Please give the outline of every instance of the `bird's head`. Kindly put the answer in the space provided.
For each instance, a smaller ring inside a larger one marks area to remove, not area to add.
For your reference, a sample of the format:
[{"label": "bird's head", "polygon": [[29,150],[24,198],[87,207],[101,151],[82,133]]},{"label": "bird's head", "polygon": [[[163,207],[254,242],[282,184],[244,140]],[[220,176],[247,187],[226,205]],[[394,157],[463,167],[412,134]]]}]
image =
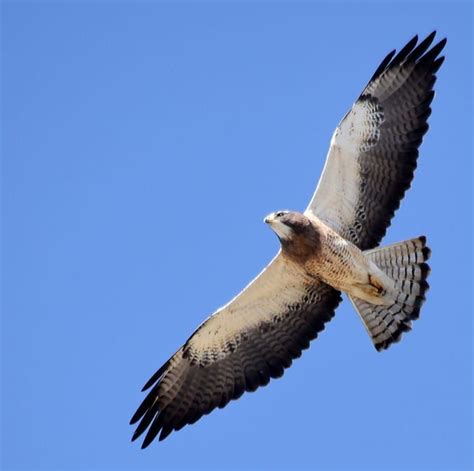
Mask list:
[{"label": "bird's head", "polygon": [[313,256],[320,247],[320,236],[315,226],[308,217],[301,213],[288,211],[278,211],[268,215],[263,221],[268,224],[277,235],[279,239],[284,253],[300,262],[304,262],[308,257]]},{"label": "bird's head", "polygon": [[312,227],[311,221],[304,215],[299,212],[286,211],[279,211],[272,213],[265,217],[264,222],[268,224],[277,235],[281,241],[290,241],[296,236],[303,236],[310,231],[311,231]]}]

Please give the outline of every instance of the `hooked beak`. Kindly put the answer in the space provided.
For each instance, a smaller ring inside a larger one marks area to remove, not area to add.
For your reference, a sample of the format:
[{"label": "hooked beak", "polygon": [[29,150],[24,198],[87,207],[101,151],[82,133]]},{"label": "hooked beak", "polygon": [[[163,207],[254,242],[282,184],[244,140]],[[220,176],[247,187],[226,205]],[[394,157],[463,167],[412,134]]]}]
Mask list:
[{"label": "hooked beak", "polygon": [[274,220],[274,215],[272,214],[267,215],[264,219],[264,223],[269,224],[271,224]]}]

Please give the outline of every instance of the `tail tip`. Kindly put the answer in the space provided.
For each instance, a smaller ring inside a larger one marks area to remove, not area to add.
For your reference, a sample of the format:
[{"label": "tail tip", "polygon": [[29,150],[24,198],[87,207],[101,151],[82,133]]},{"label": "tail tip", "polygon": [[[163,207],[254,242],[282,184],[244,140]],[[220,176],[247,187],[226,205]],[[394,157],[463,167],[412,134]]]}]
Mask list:
[{"label": "tail tip", "polygon": [[430,248],[426,246],[425,245],[422,249],[422,253],[425,261],[429,259],[431,257],[431,253],[432,253]]},{"label": "tail tip", "polygon": [[427,239],[426,236],[422,235],[423,236],[419,236],[418,239],[421,242],[422,246],[422,251],[421,249],[424,259],[424,261],[428,260],[431,256],[432,251],[431,250],[426,244],[427,243]]},{"label": "tail tip", "polygon": [[424,280],[426,280],[431,272],[431,267],[426,263],[420,263],[419,266],[421,270],[421,278]]}]

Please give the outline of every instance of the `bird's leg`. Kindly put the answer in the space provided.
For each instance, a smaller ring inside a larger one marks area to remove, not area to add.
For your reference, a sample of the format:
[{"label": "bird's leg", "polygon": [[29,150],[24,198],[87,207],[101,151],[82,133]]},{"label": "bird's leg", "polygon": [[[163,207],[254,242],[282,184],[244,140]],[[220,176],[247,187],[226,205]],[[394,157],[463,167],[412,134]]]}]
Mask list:
[{"label": "bird's leg", "polygon": [[383,296],[386,294],[386,290],[380,280],[378,280],[376,276],[372,275],[369,274],[369,283],[374,289],[374,294],[375,294],[379,296]]}]

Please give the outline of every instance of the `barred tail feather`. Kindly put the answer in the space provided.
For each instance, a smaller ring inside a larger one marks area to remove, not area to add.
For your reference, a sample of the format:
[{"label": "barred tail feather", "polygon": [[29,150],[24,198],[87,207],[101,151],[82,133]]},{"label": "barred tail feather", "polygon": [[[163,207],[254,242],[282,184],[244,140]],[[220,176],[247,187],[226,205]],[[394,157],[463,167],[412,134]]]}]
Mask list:
[{"label": "barred tail feather", "polygon": [[363,253],[395,282],[396,300],[392,305],[386,306],[372,304],[355,297],[349,296],[355,308],[362,320],[377,350],[387,349],[391,344],[400,340],[402,333],[411,330],[411,322],[419,317],[420,309],[425,299],[425,294],[429,287],[426,280],[430,272],[430,268],[426,262],[429,258],[431,251],[426,245],[426,240],[425,236],[386,246],[366,251]]}]

